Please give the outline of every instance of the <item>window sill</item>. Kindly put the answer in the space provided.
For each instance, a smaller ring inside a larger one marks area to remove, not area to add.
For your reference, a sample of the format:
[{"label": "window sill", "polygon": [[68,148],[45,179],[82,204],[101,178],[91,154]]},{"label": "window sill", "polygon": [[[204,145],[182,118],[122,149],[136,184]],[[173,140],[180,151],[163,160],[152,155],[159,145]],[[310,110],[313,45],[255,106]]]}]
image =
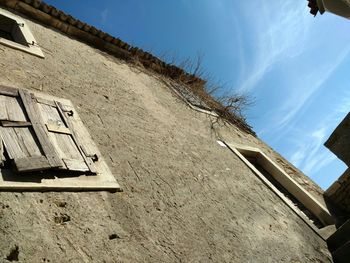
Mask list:
[{"label": "window sill", "polygon": [[45,58],[44,54],[43,53],[39,47],[31,46],[25,46],[17,43],[0,37],[0,44],[2,44],[9,47],[26,52],[27,53],[34,55],[41,58]]}]

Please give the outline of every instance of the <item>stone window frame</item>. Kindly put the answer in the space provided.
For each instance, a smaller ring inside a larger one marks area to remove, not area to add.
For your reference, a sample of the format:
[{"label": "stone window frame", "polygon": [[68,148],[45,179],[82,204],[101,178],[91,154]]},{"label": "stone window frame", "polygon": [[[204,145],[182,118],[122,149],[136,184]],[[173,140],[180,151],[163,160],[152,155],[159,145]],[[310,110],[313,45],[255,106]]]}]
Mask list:
[{"label": "stone window frame", "polygon": [[25,45],[3,38],[0,37],[0,44],[19,50],[23,51],[41,58],[45,58],[45,57],[41,49],[38,45],[26,22],[21,18],[5,10],[0,8],[0,15],[15,21],[17,23],[18,27],[19,28],[15,28],[20,31],[24,38],[27,43],[27,45]]},{"label": "stone window frame", "polygon": [[[106,191],[114,192],[121,191],[120,187],[77,112],[70,100],[64,99],[33,91],[0,85],[0,107],[5,107],[6,117],[3,108],[0,108],[0,159],[1,163],[0,172],[0,190],[15,191]],[[82,169],[75,164],[71,165],[67,164],[64,159],[60,159],[63,165],[51,165],[52,156],[57,154],[57,158],[63,158],[62,153],[68,159],[70,155],[61,152],[68,147],[61,148],[61,144],[68,141],[80,152],[82,160],[89,169]],[[54,128],[55,119],[52,114],[48,115],[48,108],[57,110],[57,114],[62,117],[63,123]],[[33,150],[33,138],[40,151]],[[49,165],[42,161],[43,157],[47,158]],[[18,163],[21,163],[23,169],[19,169]],[[43,148],[43,142],[48,143]],[[24,149],[26,153],[23,158]],[[29,97],[32,101],[29,104]],[[44,119],[43,116],[49,117]]]},{"label": "stone window frame", "polygon": [[233,143],[219,142],[227,147],[243,161],[263,182],[266,185],[306,223],[317,233],[320,234],[320,229],[315,226],[308,218],[308,217],[297,208],[295,206],[292,201],[281,192],[243,155],[254,157],[258,159],[258,163],[295,198],[305,206],[313,215],[317,217],[324,226],[326,226],[334,224],[334,220],[329,211],[301,186],[282,169],[272,160],[258,148]]}]

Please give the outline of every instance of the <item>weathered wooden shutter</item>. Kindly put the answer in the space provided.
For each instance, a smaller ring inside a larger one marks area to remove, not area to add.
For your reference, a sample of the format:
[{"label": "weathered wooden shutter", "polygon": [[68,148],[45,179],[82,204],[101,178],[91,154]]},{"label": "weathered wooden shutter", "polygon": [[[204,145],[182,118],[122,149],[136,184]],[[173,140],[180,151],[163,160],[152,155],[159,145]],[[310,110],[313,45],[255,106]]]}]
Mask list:
[{"label": "weathered wooden shutter", "polygon": [[64,163],[66,169],[74,171],[89,172],[94,173],[96,172],[92,160],[85,155],[83,151],[82,145],[75,129],[72,124],[75,120],[75,115],[73,109],[67,110],[63,104],[54,100],[49,100],[36,98],[43,123],[47,131],[50,141],[57,151],[60,158]]},{"label": "weathered wooden shutter", "polygon": [[96,173],[94,166],[92,157],[84,153],[83,147],[72,123],[76,122],[72,108],[67,111],[64,105],[57,101],[38,98],[32,93],[24,90],[9,88],[0,86],[0,132],[1,138],[6,150],[8,157],[13,163],[18,172],[24,172],[51,169],[57,169],[92,173]]},{"label": "weathered wooden shutter", "polygon": [[19,94],[19,90],[5,87],[0,87],[0,117],[1,125],[0,130],[2,142],[4,144],[8,157],[19,171],[28,171],[50,169],[53,167],[59,167],[61,164],[49,160],[50,152],[42,147],[41,146],[40,138],[35,135],[38,129],[37,121],[29,119],[30,117],[35,118],[26,113],[23,103]]}]

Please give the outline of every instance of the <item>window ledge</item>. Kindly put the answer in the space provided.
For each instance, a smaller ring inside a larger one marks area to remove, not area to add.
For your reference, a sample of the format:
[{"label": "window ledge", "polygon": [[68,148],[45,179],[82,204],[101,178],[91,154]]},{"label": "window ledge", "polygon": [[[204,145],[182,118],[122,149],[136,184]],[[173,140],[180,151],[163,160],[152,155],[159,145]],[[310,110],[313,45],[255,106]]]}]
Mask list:
[{"label": "window ledge", "polygon": [[264,183],[306,223],[317,233],[323,238],[318,228],[308,219],[306,215],[299,210],[293,203],[293,202],[277,189],[274,184],[267,179],[245,156],[248,156],[256,159],[260,165],[281,185],[295,198],[303,205],[326,226],[334,224],[334,219],[327,209],[285,172],[274,162],[259,149],[257,148],[230,143],[223,142],[226,146],[242,160]]}]

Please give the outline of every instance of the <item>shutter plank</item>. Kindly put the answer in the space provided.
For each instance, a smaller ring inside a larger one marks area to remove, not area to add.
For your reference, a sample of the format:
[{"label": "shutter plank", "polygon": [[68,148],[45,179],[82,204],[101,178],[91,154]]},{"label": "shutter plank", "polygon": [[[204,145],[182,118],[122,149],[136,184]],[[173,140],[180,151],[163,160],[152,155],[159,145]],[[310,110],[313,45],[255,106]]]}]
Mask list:
[{"label": "shutter plank", "polygon": [[89,169],[86,164],[84,160],[70,159],[63,159],[64,162],[69,170],[76,171],[86,172],[90,170]]},{"label": "shutter plank", "polygon": [[0,127],[1,135],[1,136],[10,159],[23,158],[28,157],[28,153],[26,149],[22,149],[15,131],[14,128],[8,128]]},{"label": "shutter plank", "polygon": [[38,143],[35,139],[33,132],[29,128],[23,127],[25,128],[0,127],[1,137],[4,143],[8,153],[10,159],[14,159],[25,158],[33,156],[42,156],[42,153],[39,148]]},{"label": "shutter plank", "polygon": [[22,122],[26,122],[27,120],[18,98],[14,97],[7,97],[6,102],[6,108],[8,117],[7,120],[12,121]]},{"label": "shutter plank", "polygon": [[1,136],[1,130],[0,132],[0,166],[4,166],[3,165],[5,161],[4,151],[4,147],[3,142]]},{"label": "shutter plank", "polygon": [[43,156],[43,154],[40,148],[39,143],[36,139],[35,135],[31,127],[29,128],[22,127],[18,128],[14,128],[14,130],[17,136],[17,140],[22,149],[25,149],[28,154],[28,158],[30,156]]},{"label": "shutter plank", "polygon": [[33,94],[23,90],[20,90],[19,93],[23,103],[26,111],[35,133],[42,148],[44,153],[52,167],[60,167],[64,166],[63,162],[59,157],[53,145],[50,143],[47,132],[45,130],[44,126],[40,117],[38,106]]},{"label": "shutter plank", "polygon": [[31,126],[31,123],[29,122],[16,122],[12,121],[2,120],[1,122],[0,120],[1,126],[6,127],[26,127]]},{"label": "shutter plank", "polygon": [[51,132],[66,134],[69,134],[70,136],[71,133],[69,129],[60,125],[54,124],[56,123],[52,123],[50,124],[45,124],[47,128],[48,131]]},{"label": "shutter plank", "polygon": [[0,85],[0,94],[2,95],[11,96],[15,97],[18,96],[19,90],[16,88],[6,86],[2,85]]},{"label": "shutter plank", "polygon": [[7,97],[5,96],[0,95],[0,120],[7,120],[8,118],[6,107],[6,101]]},{"label": "shutter plank", "polygon": [[47,105],[52,107],[56,107],[56,106],[53,100],[49,100],[42,98],[36,97],[36,101],[40,104],[42,104]]},{"label": "shutter plank", "polygon": [[47,169],[51,169],[52,167],[47,158],[43,156],[33,156],[35,157],[20,158],[14,159],[14,161],[15,167],[18,172],[25,172],[38,171]]}]

